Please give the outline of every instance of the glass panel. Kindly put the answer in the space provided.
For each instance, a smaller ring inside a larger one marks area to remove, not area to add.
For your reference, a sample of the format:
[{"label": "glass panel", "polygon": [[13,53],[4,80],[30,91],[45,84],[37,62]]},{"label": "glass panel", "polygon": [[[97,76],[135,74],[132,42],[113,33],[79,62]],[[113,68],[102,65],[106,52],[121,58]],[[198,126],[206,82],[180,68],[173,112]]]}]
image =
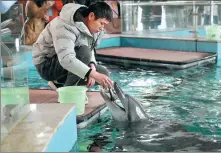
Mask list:
[{"label": "glass panel", "polygon": [[25,115],[29,112],[29,105],[29,97],[28,78],[27,69],[28,67],[27,62],[23,54],[24,54],[25,50],[21,50],[20,44],[21,34],[24,22],[22,5],[16,3],[12,1],[1,1],[1,40],[2,38],[1,47],[1,121],[2,125],[1,128],[4,135]]},{"label": "glass panel", "polygon": [[186,38],[206,38],[206,26],[212,25],[216,25],[221,23],[221,5],[220,1],[167,1],[161,2],[147,1],[125,1],[121,2],[122,26],[122,34],[130,34],[142,36],[166,37],[175,39]]},{"label": "glass panel", "polygon": [[134,2],[130,1],[123,1],[121,2],[123,6],[124,7],[120,7],[122,8],[121,12],[122,10],[122,23],[123,23],[122,27],[122,31],[125,32],[130,32],[132,31],[132,27],[133,19],[132,21],[133,15],[132,11],[133,7],[129,5],[126,4],[130,4]]}]

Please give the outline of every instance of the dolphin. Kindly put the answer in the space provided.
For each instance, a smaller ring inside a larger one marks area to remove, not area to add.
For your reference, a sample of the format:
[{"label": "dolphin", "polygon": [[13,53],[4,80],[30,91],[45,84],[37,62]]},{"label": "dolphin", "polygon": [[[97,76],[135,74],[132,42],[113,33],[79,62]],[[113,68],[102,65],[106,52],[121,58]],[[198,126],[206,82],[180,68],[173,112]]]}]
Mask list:
[{"label": "dolphin", "polygon": [[[109,110],[110,111],[112,116],[115,121],[124,122],[135,122],[146,119],[150,119],[149,118],[145,112],[140,102],[136,100],[136,99],[129,95],[124,93],[116,82],[114,82],[114,86],[111,90],[110,87],[108,90],[102,89],[100,90],[101,95],[105,101]],[[119,99],[122,105],[122,106],[116,102]]]},{"label": "dolphin", "polygon": [[[124,124],[116,124],[119,125],[124,125],[117,128],[119,132],[119,136],[115,140],[116,143],[112,151],[123,151],[127,150],[132,151],[140,151],[144,152],[151,151],[169,151],[167,152],[176,151],[185,151],[189,150],[198,151],[221,151],[221,143],[219,140],[216,142],[199,133],[190,132],[185,128],[185,124],[181,124],[175,121],[169,121],[150,117],[147,115],[142,107],[141,103],[129,95],[124,93],[115,81],[113,89],[109,89],[107,90],[101,89],[101,94],[105,101],[109,110],[114,120]],[[118,102],[118,99],[121,103],[121,106]],[[124,122],[130,123],[125,125]],[[142,122],[136,122],[140,120]]]}]

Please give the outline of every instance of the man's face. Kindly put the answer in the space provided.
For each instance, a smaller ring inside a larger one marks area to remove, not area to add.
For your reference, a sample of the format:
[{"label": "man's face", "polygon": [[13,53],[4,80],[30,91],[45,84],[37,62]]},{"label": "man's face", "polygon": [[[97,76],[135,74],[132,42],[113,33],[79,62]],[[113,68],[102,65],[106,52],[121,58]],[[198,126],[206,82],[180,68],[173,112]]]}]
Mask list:
[{"label": "man's face", "polygon": [[100,18],[96,19],[94,14],[95,13],[91,12],[88,17],[88,29],[89,29],[91,33],[96,33],[102,31],[104,27],[104,25],[108,24],[110,22],[105,18]]}]

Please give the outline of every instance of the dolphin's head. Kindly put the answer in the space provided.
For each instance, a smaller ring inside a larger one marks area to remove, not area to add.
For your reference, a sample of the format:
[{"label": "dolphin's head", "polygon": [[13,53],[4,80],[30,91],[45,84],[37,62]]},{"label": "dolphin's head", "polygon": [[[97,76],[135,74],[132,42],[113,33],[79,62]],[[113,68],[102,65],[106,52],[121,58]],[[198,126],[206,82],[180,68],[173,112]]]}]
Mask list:
[{"label": "dolphin's head", "polygon": [[[107,90],[101,89],[101,94],[105,101],[114,119],[114,120],[121,121],[128,121],[133,122],[138,121],[142,119],[147,119],[148,117],[142,107],[139,101],[138,101],[129,95],[124,93],[116,82],[114,83],[114,87],[113,89],[109,89]],[[117,102],[118,99],[120,101],[122,105],[120,106]]]}]

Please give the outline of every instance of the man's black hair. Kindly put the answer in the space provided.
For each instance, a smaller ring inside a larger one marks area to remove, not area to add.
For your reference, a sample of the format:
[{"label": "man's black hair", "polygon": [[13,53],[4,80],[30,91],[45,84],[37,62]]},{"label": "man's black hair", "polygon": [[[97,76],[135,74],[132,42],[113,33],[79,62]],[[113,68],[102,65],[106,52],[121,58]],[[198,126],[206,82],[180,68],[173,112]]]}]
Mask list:
[{"label": "man's black hair", "polygon": [[75,0],[75,3],[83,5],[88,6],[96,2],[102,1],[100,0]]},{"label": "man's black hair", "polygon": [[111,21],[113,17],[112,9],[111,8],[107,3],[103,2],[97,2],[95,3],[94,3],[88,6],[88,8],[83,10],[82,12],[82,16],[85,17],[87,17],[92,11],[95,15],[96,19],[102,18],[106,18],[109,21]]},{"label": "man's black hair", "polygon": [[75,3],[75,0],[62,0],[63,4],[64,5],[70,3]]},{"label": "man's black hair", "polygon": [[75,0],[75,3],[88,6],[90,5],[90,0]]},{"label": "man's black hair", "polygon": [[42,7],[45,2],[47,1],[45,0],[33,0],[38,7]]}]

